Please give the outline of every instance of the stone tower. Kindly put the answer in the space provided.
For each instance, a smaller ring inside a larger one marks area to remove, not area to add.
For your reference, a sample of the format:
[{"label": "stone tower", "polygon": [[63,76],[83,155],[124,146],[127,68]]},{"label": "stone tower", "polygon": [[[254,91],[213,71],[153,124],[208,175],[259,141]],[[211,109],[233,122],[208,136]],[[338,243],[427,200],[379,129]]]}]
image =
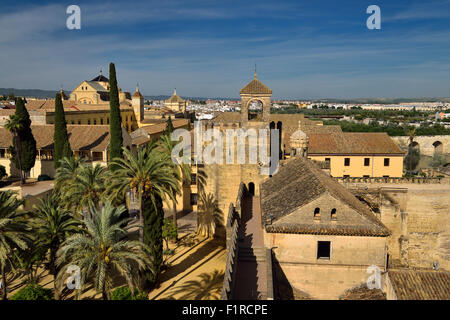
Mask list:
[{"label": "stone tower", "polygon": [[140,126],[140,125],[144,118],[144,98],[140,92],[138,85],[136,88],[136,92],[133,94],[132,99],[132,105],[138,126]]},{"label": "stone tower", "polygon": [[306,133],[301,130],[297,130],[291,135],[290,140],[291,152],[291,156],[297,156],[306,158],[308,153],[308,138],[306,134]]},{"label": "stone tower", "polygon": [[262,106],[262,122],[269,122],[270,118],[271,99],[272,91],[257,78],[256,70],[255,69],[254,79],[250,82],[240,91],[241,101],[241,124],[246,125],[250,119],[249,118],[249,106],[252,101],[257,101],[261,102]]}]

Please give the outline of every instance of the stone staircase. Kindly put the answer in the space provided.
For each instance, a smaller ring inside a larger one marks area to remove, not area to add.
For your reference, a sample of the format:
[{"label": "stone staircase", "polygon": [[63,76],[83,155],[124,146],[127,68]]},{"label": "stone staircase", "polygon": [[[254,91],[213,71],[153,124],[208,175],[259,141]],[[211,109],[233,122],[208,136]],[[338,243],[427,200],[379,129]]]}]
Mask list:
[{"label": "stone staircase", "polygon": [[240,246],[238,250],[238,255],[239,261],[260,262],[265,262],[266,260],[266,249],[263,247],[256,247],[252,248],[246,247],[242,247]]}]

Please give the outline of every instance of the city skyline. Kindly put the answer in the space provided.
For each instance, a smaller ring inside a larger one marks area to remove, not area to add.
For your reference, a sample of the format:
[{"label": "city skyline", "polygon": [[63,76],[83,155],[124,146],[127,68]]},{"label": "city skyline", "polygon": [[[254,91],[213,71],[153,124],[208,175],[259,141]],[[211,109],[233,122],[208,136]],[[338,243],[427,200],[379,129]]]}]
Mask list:
[{"label": "city skyline", "polygon": [[66,25],[68,3],[59,4],[53,1],[42,1],[38,6],[30,1],[18,1],[13,4],[5,4],[0,23],[1,58],[8,63],[2,66],[5,76],[0,81],[0,87],[54,90],[62,85],[67,90],[73,90],[81,78],[95,77],[101,69],[107,75],[109,61],[115,62],[120,86],[127,91],[133,90],[138,82],[144,95],[171,95],[174,88],[184,97],[237,97],[239,88],[253,77],[253,66],[257,63],[258,77],[273,89],[274,98],[301,99],[403,97],[447,97],[450,84],[449,44],[450,28],[445,22],[450,16],[450,1],[436,1],[425,4],[415,1],[399,1],[394,4],[384,1],[376,3],[381,9],[381,30],[367,30],[367,7],[373,3],[319,1],[314,4],[281,1],[275,5],[264,1],[240,3],[231,1],[219,4],[193,0],[190,6],[183,6],[177,0],[163,3],[112,2],[94,5],[82,0],[77,3],[81,9],[81,30],[67,30]]}]

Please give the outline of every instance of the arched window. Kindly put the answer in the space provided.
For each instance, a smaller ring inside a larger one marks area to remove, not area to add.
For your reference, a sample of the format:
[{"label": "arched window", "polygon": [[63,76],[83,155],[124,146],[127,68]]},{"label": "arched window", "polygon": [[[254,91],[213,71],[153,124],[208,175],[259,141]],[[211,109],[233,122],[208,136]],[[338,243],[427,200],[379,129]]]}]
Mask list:
[{"label": "arched window", "polygon": [[336,220],[337,218],[336,212],[336,208],[333,208],[331,211],[331,220]]},{"label": "arched window", "polygon": [[315,208],[314,213],[314,219],[320,219],[320,208],[316,207],[318,208]]}]

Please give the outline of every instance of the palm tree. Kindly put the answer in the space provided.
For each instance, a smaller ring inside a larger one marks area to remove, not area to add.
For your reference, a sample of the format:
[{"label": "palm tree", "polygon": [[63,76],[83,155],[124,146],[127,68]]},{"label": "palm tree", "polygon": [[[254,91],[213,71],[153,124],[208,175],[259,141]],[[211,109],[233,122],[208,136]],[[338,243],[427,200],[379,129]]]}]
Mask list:
[{"label": "palm tree", "polygon": [[94,166],[86,164],[87,165],[80,165],[76,171],[76,175],[72,178],[70,183],[63,187],[62,199],[67,208],[75,208],[75,212],[79,213],[84,210],[90,211],[93,208],[99,208],[102,197],[105,190],[106,168],[98,164]]},{"label": "palm tree", "polygon": [[[182,177],[182,186],[184,187],[190,184],[191,178],[191,172],[190,167],[188,164],[181,162],[175,164],[174,168],[177,172],[178,176]],[[160,136],[159,144],[165,154],[169,157],[171,157],[173,149],[178,142],[172,141],[171,137],[167,135]],[[176,229],[177,227],[177,216],[176,201],[173,201],[173,219]],[[176,190],[174,190],[174,198],[176,198]]]},{"label": "palm tree", "polygon": [[14,142],[17,161],[19,166],[20,176],[20,181],[21,185],[25,183],[25,175],[23,174],[22,167],[22,154],[20,137],[19,133],[22,128],[22,124],[19,117],[16,115],[10,115],[10,119],[6,121],[5,125],[3,126],[9,131],[10,131],[13,136]]},{"label": "palm tree", "polygon": [[138,271],[148,267],[152,264],[148,253],[148,249],[141,241],[124,240],[129,234],[129,226],[121,226],[128,223],[131,219],[121,219],[121,215],[125,210],[125,206],[120,206],[115,209],[108,200],[101,209],[93,209],[93,215],[86,215],[82,223],[86,229],[86,233],[78,233],[67,238],[58,252],[57,265],[64,265],[58,275],[58,283],[60,283],[66,273],[67,269],[71,264],[80,267],[81,275],[80,283],[82,287],[86,281],[92,281],[97,291],[102,293],[102,298],[106,300],[112,287],[114,277],[119,274],[125,278],[134,295],[134,288],[138,278]]},{"label": "palm tree", "polygon": [[71,157],[65,157],[60,160],[60,166],[57,168],[55,176],[55,189],[62,194],[64,194],[68,187],[74,181],[78,174],[79,167],[86,165],[83,159],[78,157],[73,156]]},{"label": "palm tree", "polygon": [[37,228],[37,232],[39,244],[42,244],[44,247],[49,249],[49,266],[50,272],[54,277],[55,296],[58,300],[58,292],[56,286],[56,277],[58,272],[58,268],[56,262],[56,255],[59,248],[68,235],[83,231],[79,228],[80,222],[70,215],[69,211],[63,208],[59,204],[59,197],[55,194],[52,195],[40,200],[39,204],[34,206],[35,212],[35,217],[34,221]]},{"label": "palm tree", "polygon": [[218,226],[222,223],[222,219],[223,213],[219,207],[218,201],[212,193],[207,194],[203,191],[201,191],[199,200],[198,211],[198,234],[208,237],[213,237]]},{"label": "palm tree", "polygon": [[27,242],[30,240],[28,233],[30,229],[25,219],[25,212],[18,209],[23,205],[24,201],[17,199],[16,195],[11,191],[0,191],[0,266],[2,278],[2,299],[7,300],[6,264],[10,262],[16,248],[24,250],[28,248]]},{"label": "palm tree", "polygon": [[123,147],[123,158],[117,158],[111,161],[110,165],[115,166],[114,174],[110,176],[110,181],[108,181],[107,193],[114,199],[123,199],[130,189],[137,192],[139,205],[139,225],[140,223],[139,236],[140,240],[144,241],[144,230],[143,232],[144,220],[143,207],[146,199],[149,199],[157,211],[157,199],[161,199],[166,203],[170,200],[175,201],[174,194],[179,192],[179,185],[180,177],[174,169],[174,166],[170,158],[164,153],[157,149],[157,145],[153,140],[145,147],[138,149],[136,157],[128,150]]}]

